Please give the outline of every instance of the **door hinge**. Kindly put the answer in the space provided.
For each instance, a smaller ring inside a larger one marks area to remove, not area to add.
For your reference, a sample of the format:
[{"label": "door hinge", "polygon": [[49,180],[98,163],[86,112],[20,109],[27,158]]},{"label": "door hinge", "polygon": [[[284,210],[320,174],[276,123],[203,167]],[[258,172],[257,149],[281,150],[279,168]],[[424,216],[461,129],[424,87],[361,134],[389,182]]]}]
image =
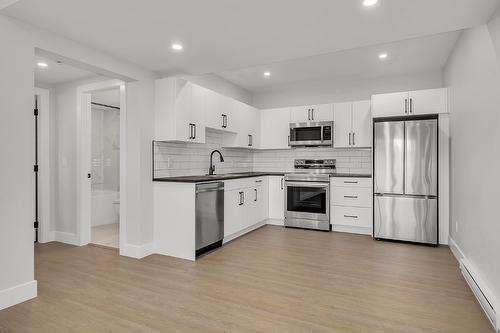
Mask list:
[{"label": "door hinge", "polygon": [[34,108],[34,116],[38,116],[39,112],[40,111],[36,108],[35,110]]},{"label": "door hinge", "polygon": [[34,228],[38,229],[37,228],[39,227],[39,223],[40,222],[36,221],[34,223]]},{"label": "door hinge", "polygon": [[39,166],[38,165],[34,165],[34,171],[35,173],[39,171]]}]

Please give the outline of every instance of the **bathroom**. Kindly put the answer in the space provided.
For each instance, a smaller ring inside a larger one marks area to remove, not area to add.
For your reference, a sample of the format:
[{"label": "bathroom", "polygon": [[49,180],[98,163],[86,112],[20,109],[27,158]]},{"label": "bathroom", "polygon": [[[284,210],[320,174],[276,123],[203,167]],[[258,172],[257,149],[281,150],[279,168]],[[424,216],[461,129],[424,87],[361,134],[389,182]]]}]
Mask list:
[{"label": "bathroom", "polygon": [[120,93],[119,89],[93,92],[91,96],[91,142],[91,158],[92,176],[91,187],[92,193],[91,208],[91,244],[119,249],[120,168]]}]

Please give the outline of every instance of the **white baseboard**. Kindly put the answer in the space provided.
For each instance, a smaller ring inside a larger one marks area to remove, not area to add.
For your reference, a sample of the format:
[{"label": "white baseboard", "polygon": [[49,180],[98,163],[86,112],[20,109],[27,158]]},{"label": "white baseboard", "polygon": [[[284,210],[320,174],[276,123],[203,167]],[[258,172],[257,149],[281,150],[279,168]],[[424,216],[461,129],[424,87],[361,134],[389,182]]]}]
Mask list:
[{"label": "white baseboard", "polygon": [[155,253],[155,249],[154,244],[153,242],[142,245],[124,244],[120,247],[120,255],[129,257],[137,259],[141,259]]},{"label": "white baseboard", "polygon": [[[471,262],[469,260],[456,242],[449,236],[449,247],[459,264],[465,279],[470,288],[488,317],[488,311],[484,305],[485,298],[489,304],[496,312],[496,321],[492,322],[496,331],[500,332],[500,302],[491,291],[491,290],[479,272],[475,267],[475,265]],[[468,274],[474,280],[467,279]],[[478,296],[478,289],[480,294]]]},{"label": "white baseboard", "polygon": [[280,226],[284,226],[284,220],[282,219],[267,219],[266,222],[266,224]]},{"label": "white baseboard", "polygon": [[247,233],[257,229],[265,225],[266,225],[267,220],[263,220],[263,221],[257,223],[240,231],[226,237],[224,237],[223,242],[224,243],[230,242],[231,241]]},{"label": "white baseboard", "polygon": [[372,235],[373,232],[371,227],[362,227],[350,226],[336,225],[332,225],[332,231],[335,232],[347,233],[356,234],[368,235]]},{"label": "white baseboard", "polygon": [[79,238],[77,234],[64,232],[57,231],[53,231],[53,240],[59,242],[71,245],[80,246],[81,246]]},{"label": "white baseboard", "polygon": [[453,240],[450,235],[448,242],[449,247],[456,259],[460,264],[461,260],[465,258],[465,256],[459,247],[454,240]]},{"label": "white baseboard", "polygon": [[4,309],[17,304],[24,302],[33,298],[37,297],[37,281],[33,280],[26,283],[9,288],[8,289],[0,290],[0,310]]}]

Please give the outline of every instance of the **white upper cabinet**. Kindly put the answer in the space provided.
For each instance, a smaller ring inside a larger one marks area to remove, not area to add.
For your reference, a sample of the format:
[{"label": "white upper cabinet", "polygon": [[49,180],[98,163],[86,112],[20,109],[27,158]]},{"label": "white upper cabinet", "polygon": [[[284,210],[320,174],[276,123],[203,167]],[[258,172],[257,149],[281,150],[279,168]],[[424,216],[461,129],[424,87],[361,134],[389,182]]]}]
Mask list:
[{"label": "white upper cabinet", "polygon": [[445,87],[440,89],[434,89],[405,92],[386,94],[372,95],[372,117],[378,117],[403,116],[448,113],[448,91]]},{"label": "white upper cabinet", "polygon": [[334,148],[358,148],[371,147],[371,139],[372,135],[371,130],[371,119],[370,101],[360,101],[356,102],[338,103],[334,104]]},{"label": "white upper cabinet", "polygon": [[434,89],[414,91],[409,92],[410,113],[416,115],[431,114],[448,113],[448,91],[445,87],[441,89]]},{"label": "white upper cabinet", "polygon": [[351,146],[352,136],[352,105],[351,101],[346,103],[338,103],[334,104],[334,148],[347,148]]},{"label": "white upper cabinet", "polygon": [[206,98],[206,127],[219,130],[226,131],[234,132],[235,131],[233,115],[236,101],[228,97],[213,91],[208,90]]},{"label": "white upper cabinet", "polygon": [[233,128],[236,132],[231,134],[229,133],[224,136],[223,143],[223,147],[258,149],[260,141],[260,114],[259,110],[249,105],[236,101],[234,102],[231,115]]},{"label": "white upper cabinet", "polygon": [[321,105],[304,106],[294,107],[290,108],[290,122],[295,123],[299,123],[313,121],[317,122],[326,121],[333,121],[333,104],[323,104]]},{"label": "white upper cabinet", "polygon": [[271,109],[261,110],[260,115],[260,149],[289,149],[289,132],[290,108],[280,108],[278,109]]},{"label": "white upper cabinet", "polygon": [[372,127],[371,104],[371,100],[366,101],[359,101],[353,102],[352,107],[352,129],[353,135],[352,142],[352,146],[361,148],[366,147],[372,147]]},{"label": "white upper cabinet", "polygon": [[206,90],[182,79],[174,78],[166,78],[155,81],[155,140],[160,141],[179,141],[188,142],[205,143],[205,94]]}]

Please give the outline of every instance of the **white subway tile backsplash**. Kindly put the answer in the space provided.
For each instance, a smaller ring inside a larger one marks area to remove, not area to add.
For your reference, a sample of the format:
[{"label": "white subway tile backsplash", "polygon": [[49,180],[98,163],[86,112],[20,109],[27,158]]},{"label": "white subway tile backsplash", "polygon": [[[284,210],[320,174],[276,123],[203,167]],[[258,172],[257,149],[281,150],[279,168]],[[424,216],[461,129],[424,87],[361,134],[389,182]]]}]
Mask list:
[{"label": "white subway tile backsplash", "polygon": [[206,144],[159,142],[154,142],[154,177],[168,177],[188,175],[200,175],[208,173],[209,161],[209,156],[212,150],[219,149],[224,156],[225,162],[220,164],[217,154],[214,158],[217,173],[247,172],[251,171],[266,172],[294,172],[294,160],[302,158],[315,159],[337,159],[337,172],[346,173],[371,173],[371,149],[344,149],[322,148],[306,148],[279,150],[255,151],[244,149],[222,149],[222,133],[207,129],[206,134]]}]

